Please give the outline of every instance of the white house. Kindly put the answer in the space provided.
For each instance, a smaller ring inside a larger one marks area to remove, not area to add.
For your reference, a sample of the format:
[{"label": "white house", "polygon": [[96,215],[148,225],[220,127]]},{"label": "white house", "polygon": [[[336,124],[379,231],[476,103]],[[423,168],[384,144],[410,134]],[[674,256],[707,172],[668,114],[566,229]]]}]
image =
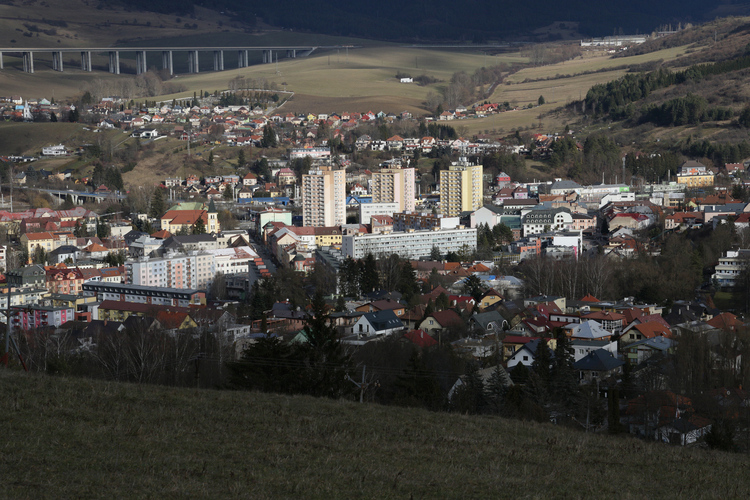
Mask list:
[{"label": "white house", "polygon": [[390,335],[404,329],[403,323],[396,315],[392,309],[363,314],[359,319],[352,327],[352,334],[371,335]]}]

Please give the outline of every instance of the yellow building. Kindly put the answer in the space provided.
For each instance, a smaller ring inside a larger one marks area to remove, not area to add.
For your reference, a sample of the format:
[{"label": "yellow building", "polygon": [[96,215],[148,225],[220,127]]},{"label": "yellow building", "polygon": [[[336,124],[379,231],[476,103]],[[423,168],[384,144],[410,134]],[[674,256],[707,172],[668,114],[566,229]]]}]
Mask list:
[{"label": "yellow building", "polygon": [[677,180],[678,184],[684,184],[689,188],[709,187],[714,185],[714,173],[705,166],[697,161],[690,160],[683,163],[677,176]]},{"label": "yellow building", "polygon": [[398,203],[398,212],[411,211],[415,210],[415,168],[388,168],[377,172],[373,173],[371,186],[373,203]]},{"label": "yellow building", "polygon": [[334,227],[323,227],[315,228],[315,241],[316,247],[339,246],[342,244],[342,232],[340,226],[336,226]]},{"label": "yellow building", "polygon": [[461,212],[477,210],[483,206],[483,165],[470,165],[466,163],[450,165],[448,170],[440,170],[440,196],[441,212],[444,216],[451,217],[459,216]]}]

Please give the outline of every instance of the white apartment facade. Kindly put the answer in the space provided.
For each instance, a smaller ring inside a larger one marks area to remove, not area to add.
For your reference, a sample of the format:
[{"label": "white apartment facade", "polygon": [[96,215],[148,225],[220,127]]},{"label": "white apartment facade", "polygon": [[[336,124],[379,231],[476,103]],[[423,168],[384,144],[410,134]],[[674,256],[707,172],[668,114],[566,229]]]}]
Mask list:
[{"label": "white apartment facade", "polygon": [[371,253],[375,256],[397,254],[403,258],[416,259],[429,256],[433,247],[437,246],[443,253],[456,252],[464,250],[472,251],[476,249],[477,243],[477,229],[458,227],[454,229],[420,231],[410,230],[403,232],[389,232],[377,234],[369,234],[343,235],[342,240],[342,253],[355,259],[360,259]]},{"label": "white apartment facade", "polygon": [[384,215],[393,216],[393,214],[399,211],[400,204],[396,202],[376,202],[371,203],[364,203],[360,204],[360,224],[370,224],[372,215]]},{"label": "white apartment facade", "polygon": [[346,220],[346,177],[345,170],[325,166],[302,176],[302,204],[303,226],[319,227],[323,226],[327,227],[345,224]]}]

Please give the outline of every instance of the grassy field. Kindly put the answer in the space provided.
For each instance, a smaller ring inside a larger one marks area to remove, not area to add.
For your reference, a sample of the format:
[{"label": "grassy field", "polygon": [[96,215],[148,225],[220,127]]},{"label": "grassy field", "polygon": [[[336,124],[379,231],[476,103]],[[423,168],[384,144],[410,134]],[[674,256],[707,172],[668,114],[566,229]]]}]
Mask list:
[{"label": "grassy field", "polygon": [[[750,494],[749,457],[645,443],[631,438],[590,435],[551,426],[485,417],[475,417],[328,400],[249,393],[165,388],[50,377],[2,371],[0,375],[0,400],[4,438],[0,443],[0,468],[3,478],[3,496],[14,498],[137,498],[141,497],[268,498],[600,498],[611,496],[622,498],[743,498]],[[646,471],[658,469],[656,476]]]},{"label": "grassy field", "polygon": [[525,68],[509,77],[508,81],[515,83],[522,82],[527,79],[534,80],[554,77],[560,75],[577,75],[587,72],[598,71],[625,66],[632,66],[662,59],[666,61],[675,59],[684,55],[688,47],[675,47],[636,56],[620,58],[613,58],[604,51],[599,50],[595,51],[584,52],[582,56],[571,60],[556,64],[543,66]]},{"label": "grassy field", "polygon": [[100,133],[95,133],[84,130],[84,125],[66,122],[46,123],[28,123],[9,122],[0,124],[0,155],[40,154],[42,147],[62,143],[72,149],[85,143],[93,143],[103,135],[116,137],[119,131],[111,131]]},{"label": "grassy field", "polygon": [[[181,75],[175,80],[189,89],[184,92],[162,96],[164,100],[191,97],[194,91],[203,89],[210,91],[227,88],[229,80],[237,76],[248,78],[264,78],[282,88],[297,93],[289,108],[294,111],[326,112],[337,111],[366,111],[373,107],[373,111],[399,112],[405,109],[426,113],[421,104],[430,91],[437,92],[446,85],[455,71],[473,72],[484,65],[518,62],[525,59],[518,54],[487,56],[479,53],[399,47],[370,47],[360,49],[333,51],[314,53],[309,57],[292,59],[279,59],[278,64],[266,64],[220,72],[201,73],[196,75]],[[401,84],[395,77],[398,71],[415,77],[425,74],[441,81],[432,85]]]}]

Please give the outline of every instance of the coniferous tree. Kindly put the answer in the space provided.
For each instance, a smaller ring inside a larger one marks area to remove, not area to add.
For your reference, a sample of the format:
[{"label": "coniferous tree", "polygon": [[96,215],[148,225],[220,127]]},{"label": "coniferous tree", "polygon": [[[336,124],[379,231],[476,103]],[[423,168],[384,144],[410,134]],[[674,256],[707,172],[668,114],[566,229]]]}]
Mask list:
[{"label": "coniferous tree", "polygon": [[359,263],[359,267],[360,271],[359,276],[360,292],[362,296],[377,290],[379,287],[379,278],[377,270],[377,263],[375,257],[370,253]]},{"label": "coniferous tree", "polygon": [[539,402],[542,403],[546,402],[546,397],[550,382],[550,376],[551,352],[547,344],[547,339],[542,337],[538,342],[534,360],[532,367],[534,372],[538,378],[538,386],[537,388],[540,398]]},{"label": "coniferous tree", "polygon": [[505,377],[502,372],[503,368],[498,363],[488,379],[485,391],[485,397],[488,409],[492,413],[497,414],[501,413],[503,405],[503,400],[506,392],[505,381]]},{"label": "coniferous tree", "polygon": [[326,304],[322,294],[317,292],[311,304],[310,315],[303,330],[307,339],[307,343],[301,344],[299,348],[305,363],[304,377],[306,388],[305,392],[314,396],[323,396],[336,398],[351,393],[354,387],[346,378],[347,371],[350,367],[350,359],[338,338],[336,329],[326,309]]},{"label": "coniferous tree", "polygon": [[433,245],[432,250],[431,248],[430,259],[433,261],[439,261],[441,258],[441,253],[439,248],[437,245]]},{"label": "coniferous tree", "polygon": [[557,329],[556,334],[556,344],[550,383],[550,392],[554,401],[559,407],[561,411],[573,411],[579,407],[581,400],[581,395],[579,382],[573,367],[574,356],[565,332],[561,329]]},{"label": "coniferous tree", "polygon": [[454,392],[453,396],[450,402],[452,410],[462,413],[476,414],[483,413],[486,407],[485,391],[484,384],[481,377],[478,372],[477,367],[472,363],[468,363],[466,374],[461,377],[462,383]]},{"label": "coniferous tree", "polygon": [[273,129],[270,125],[266,125],[263,129],[263,135],[261,141],[261,147],[266,148],[274,148],[277,146],[277,142],[276,135]]},{"label": "coniferous tree", "polygon": [[340,266],[339,273],[339,290],[345,297],[358,297],[360,289],[359,282],[360,276],[359,267],[356,261],[350,257],[347,257]]},{"label": "coniferous tree", "polygon": [[161,217],[165,213],[166,207],[165,208],[164,192],[163,188],[157,187],[154,191],[151,201],[148,215],[152,218],[156,218]]},{"label": "coniferous tree", "polygon": [[444,407],[444,397],[435,372],[427,366],[418,349],[414,349],[409,359],[407,366],[399,376],[394,384],[394,402],[399,405],[406,406],[420,406],[432,410],[438,410]]},{"label": "coniferous tree", "polygon": [[193,227],[192,234],[196,235],[201,234],[205,234],[206,232],[206,228],[202,218],[198,218],[195,223]]}]

